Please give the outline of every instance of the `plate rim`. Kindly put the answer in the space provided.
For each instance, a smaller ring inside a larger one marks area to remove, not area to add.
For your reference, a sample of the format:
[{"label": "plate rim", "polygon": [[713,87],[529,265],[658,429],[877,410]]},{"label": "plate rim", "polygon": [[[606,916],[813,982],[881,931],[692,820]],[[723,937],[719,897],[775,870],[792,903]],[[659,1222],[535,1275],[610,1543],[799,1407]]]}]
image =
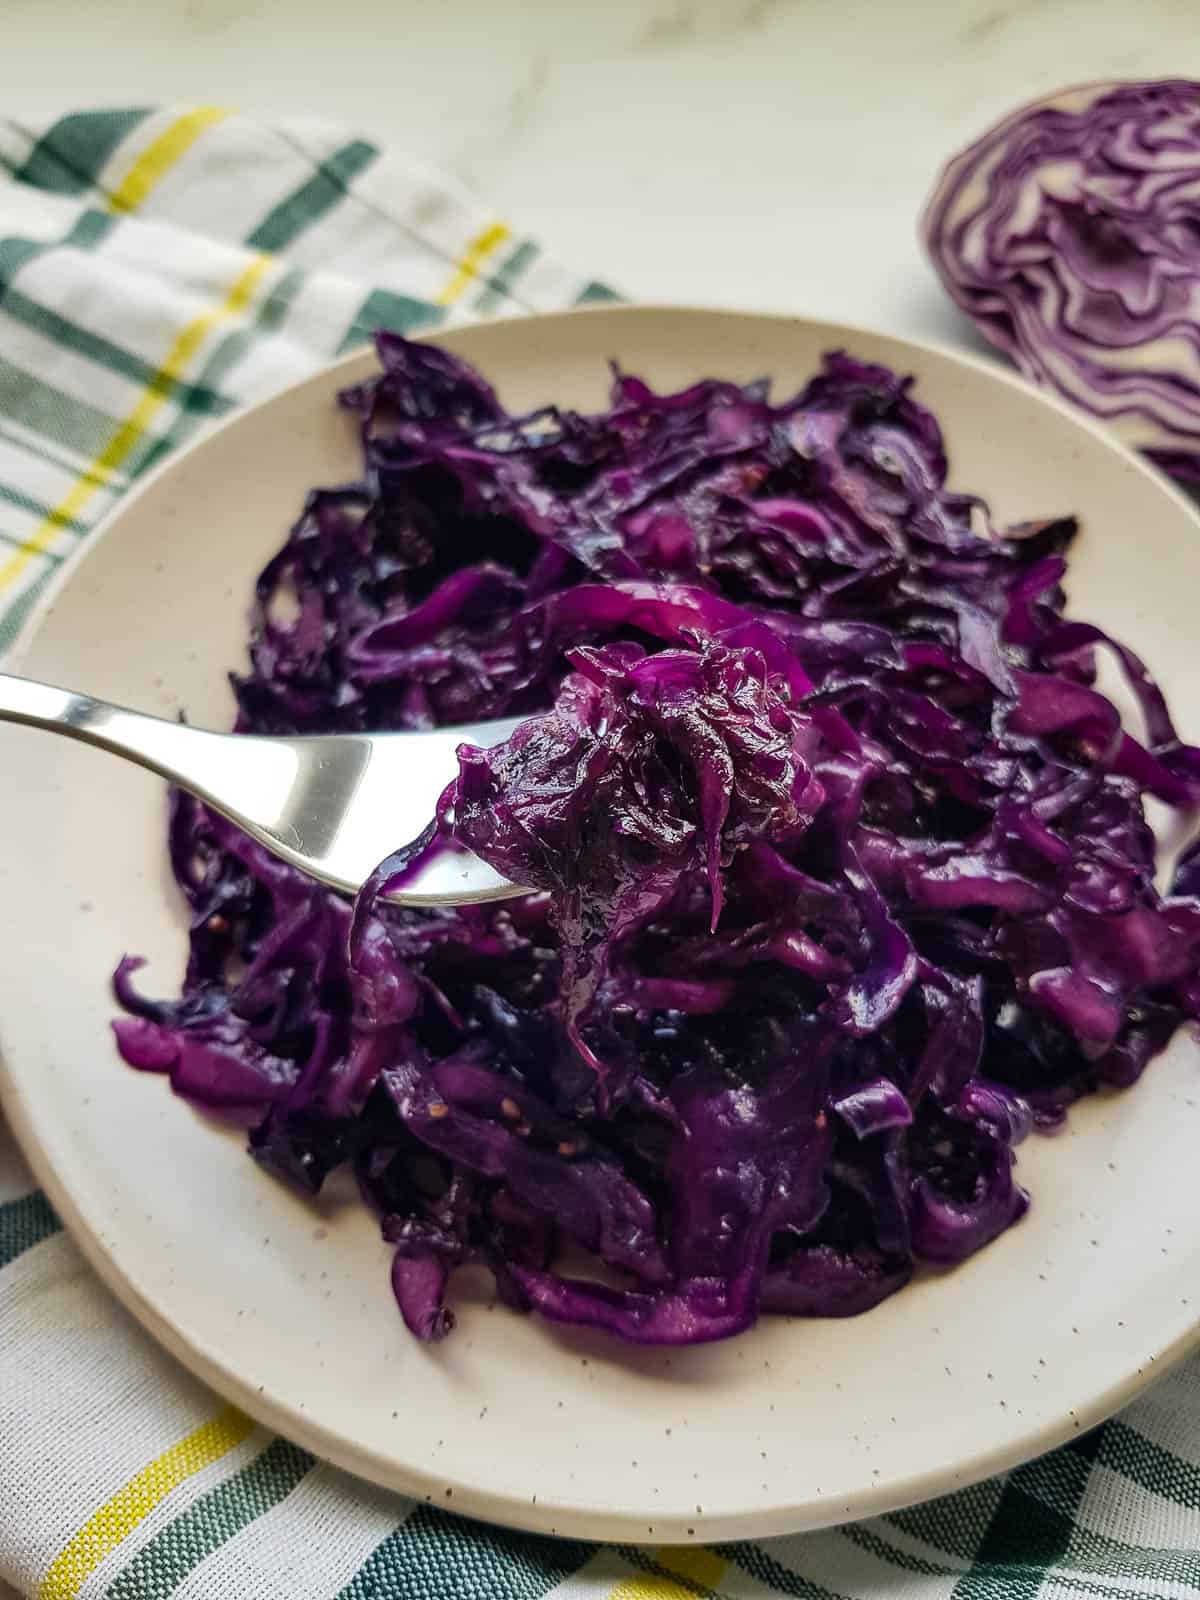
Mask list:
[{"label": "plate rim", "polygon": [[[589,1540],[645,1542],[646,1523],[625,1513],[573,1508],[540,1496],[535,1504],[416,1465],[402,1465],[350,1440],[240,1378],[234,1366],[170,1320],[118,1264],[104,1239],[74,1202],[69,1177],[60,1174],[45,1151],[0,1037],[0,1107],[29,1166],[72,1239],[105,1286],[159,1346],[196,1378],[256,1421],[360,1479],[428,1503],[450,1483],[456,1512],[530,1532]],[[776,1536],[820,1529],[885,1513],[962,1489],[1050,1450],[1107,1419],[1200,1345],[1200,1307],[1190,1327],[1146,1358],[1144,1366],[1113,1381],[1087,1404],[962,1459],[862,1488],[836,1505],[817,1498],[728,1513],[657,1519],[653,1542],[695,1543]],[[818,331],[830,346],[880,340],[939,358],[1021,392],[1029,403],[1051,407],[1133,468],[1190,519],[1200,540],[1200,511],[1181,489],[1101,423],[987,355],[878,328],[798,314],[662,302],[579,307],[516,318],[458,320],[416,336],[437,345],[503,319],[537,326],[587,317],[626,321],[668,316],[732,318],[760,324],[801,324]],[[114,527],[155,484],[226,431],[306,385],[327,385],[334,374],[373,370],[369,343],[267,391],[212,423],[136,483],[65,563],[31,609],[3,660],[4,669],[18,669],[59,597]]]}]

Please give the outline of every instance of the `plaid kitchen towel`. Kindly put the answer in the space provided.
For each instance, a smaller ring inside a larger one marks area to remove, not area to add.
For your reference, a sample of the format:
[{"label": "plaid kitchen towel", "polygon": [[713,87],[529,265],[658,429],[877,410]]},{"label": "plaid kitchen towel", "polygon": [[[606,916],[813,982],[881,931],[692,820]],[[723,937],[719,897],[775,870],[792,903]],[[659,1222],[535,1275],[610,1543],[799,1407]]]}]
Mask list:
[{"label": "plaid kitchen towel", "polygon": [[[92,1277],[0,1126],[0,1579],[46,1600],[105,1595],[111,1600],[319,1600],[535,1600],[684,1600],[688,1597],[926,1598],[1200,1596],[1200,1361],[1172,1373],[1121,1417],[1052,1455],[1008,1475],[921,1508],[820,1534],[707,1549],[604,1547],[489,1529],[366,1487],[258,1427],[207,1392],[152,1344]],[[306,123],[273,128],[211,108],[85,112],[40,125],[0,120],[0,648],[10,641],[39,592],[134,479],[209,420],[362,341],[374,327],[432,328],[450,314],[546,309],[609,296],[435,177],[336,129]]]}]

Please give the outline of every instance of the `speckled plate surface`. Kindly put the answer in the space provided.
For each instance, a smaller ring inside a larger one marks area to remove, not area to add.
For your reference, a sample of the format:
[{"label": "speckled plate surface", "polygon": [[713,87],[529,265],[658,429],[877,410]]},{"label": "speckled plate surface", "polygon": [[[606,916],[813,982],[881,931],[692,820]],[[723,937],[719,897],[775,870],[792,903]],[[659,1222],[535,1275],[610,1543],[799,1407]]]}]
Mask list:
[{"label": "speckled plate surface", "polygon": [[[182,964],[184,917],[164,864],[162,786],[143,772],[42,734],[0,729],[0,900],[5,910],[0,980],[3,1106],[54,1203],[106,1282],[153,1334],[195,1372],[264,1422],[364,1477],[497,1521],[593,1538],[678,1540],[766,1535],[858,1517],[953,1489],[1049,1447],[1127,1402],[1159,1366],[1193,1345],[1200,1302],[1200,1050],[1181,1037],[1136,1090],[1080,1107],[1064,1136],[1023,1145],[1019,1172],[1035,1197],[1030,1217],[957,1271],[924,1278],[871,1314],[849,1322],[768,1321],[734,1342],[690,1351],[631,1351],[489,1307],[483,1283],[468,1289],[455,1336],[432,1350],[408,1338],[390,1299],[387,1250],[364,1211],[334,1194],[314,1210],[262,1175],[239,1145],[172,1097],[163,1081],[125,1069],[110,1044],[108,973],[125,949],[149,954],[148,988],[171,989]],[[1200,522],[1182,497],[1099,431],[987,363],[861,331],[780,318],[644,307],[460,329],[443,342],[481,365],[512,405],[601,403],[610,355],[663,386],[711,374],[797,385],[832,346],[912,372],[947,429],[955,484],[985,493],[1004,520],[1075,510],[1086,526],[1069,579],[1073,611],[1107,624],[1156,665],[1188,737],[1200,737],[1194,628],[1200,581]],[[225,726],[232,712],[224,671],[242,661],[250,583],[313,483],[342,480],[357,468],[351,427],[332,405],[336,389],[372,367],[358,355],[224,424],[127,499],[25,632],[19,668],[152,711]]]}]

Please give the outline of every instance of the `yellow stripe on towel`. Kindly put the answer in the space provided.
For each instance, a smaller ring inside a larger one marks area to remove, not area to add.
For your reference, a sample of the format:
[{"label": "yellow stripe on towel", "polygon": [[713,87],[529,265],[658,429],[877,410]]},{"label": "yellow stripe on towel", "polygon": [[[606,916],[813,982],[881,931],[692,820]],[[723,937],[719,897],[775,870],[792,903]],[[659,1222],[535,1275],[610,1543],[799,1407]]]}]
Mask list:
[{"label": "yellow stripe on towel", "polygon": [[210,106],[198,108],[181,116],[143,151],[109,197],[109,210],[115,213],[127,213],[137,210],[169,169],[177,163],[207,128],[227,117],[230,113],[222,108]]},{"label": "yellow stripe on towel", "polygon": [[458,299],[473,281],[478,278],[482,264],[495,250],[511,236],[509,228],[501,223],[493,223],[483,230],[471,243],[459,262],[455,274],[444,290],[436,298],[436,305],[448,306]]},{"label": "yellow stripe on towel", "polygon": [[255,1427],[251,1420],[233,1407],[227,1407],[145,1466],[88,1519],[54,1560],[38,1591],[39,1600],[75,1600],[88,1578],[110,1552],[126,1538],[172,1490],[240,1444]]},{"label": "yellow stripe on towel", "polygon": [[666,1573],[640,1574],[623,1580],[611,1593],[609,1600],[692,1600],[717,1588],[728,1566],[728,1561],[704,1547],[668,1546],[654,1551],[654,1561]]},{"label": "yellow stripe on towel", "polygon": [[55,539],[59,530],[73,522],[98,490],[102,489],[145,436],[148,427],[210,332],[221,322],[245,309],[274,258],[259,255],[240,275],[221,304],[200,315],[180,333],[167,356],[127,418],[121,423],[90,467],[40,525],[0,567],[0,591]]}]

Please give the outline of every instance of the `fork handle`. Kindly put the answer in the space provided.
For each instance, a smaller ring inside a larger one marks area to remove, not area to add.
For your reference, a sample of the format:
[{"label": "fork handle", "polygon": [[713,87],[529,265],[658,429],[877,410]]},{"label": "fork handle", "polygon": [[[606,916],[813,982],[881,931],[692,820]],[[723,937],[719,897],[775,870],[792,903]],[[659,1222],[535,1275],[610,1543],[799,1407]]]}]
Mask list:
[{"label": "fork handle", "polygon": [[297,760],[281,742],[221,734],[123,708],[87,695],[0,672],[0,721],[27,725],[78,740],[141,765],[197,796],[274,846],[278,833],[276,821],[294,782]]},{"label": "fork handle", "polygon": [[83,694],[8,674],[0,674],[0,720],[56,732],[128,758],[170,779],[188,784],[186,773],[194,767],[199,755],[196,742],[216,737],[178,723],[135,712]]}]

